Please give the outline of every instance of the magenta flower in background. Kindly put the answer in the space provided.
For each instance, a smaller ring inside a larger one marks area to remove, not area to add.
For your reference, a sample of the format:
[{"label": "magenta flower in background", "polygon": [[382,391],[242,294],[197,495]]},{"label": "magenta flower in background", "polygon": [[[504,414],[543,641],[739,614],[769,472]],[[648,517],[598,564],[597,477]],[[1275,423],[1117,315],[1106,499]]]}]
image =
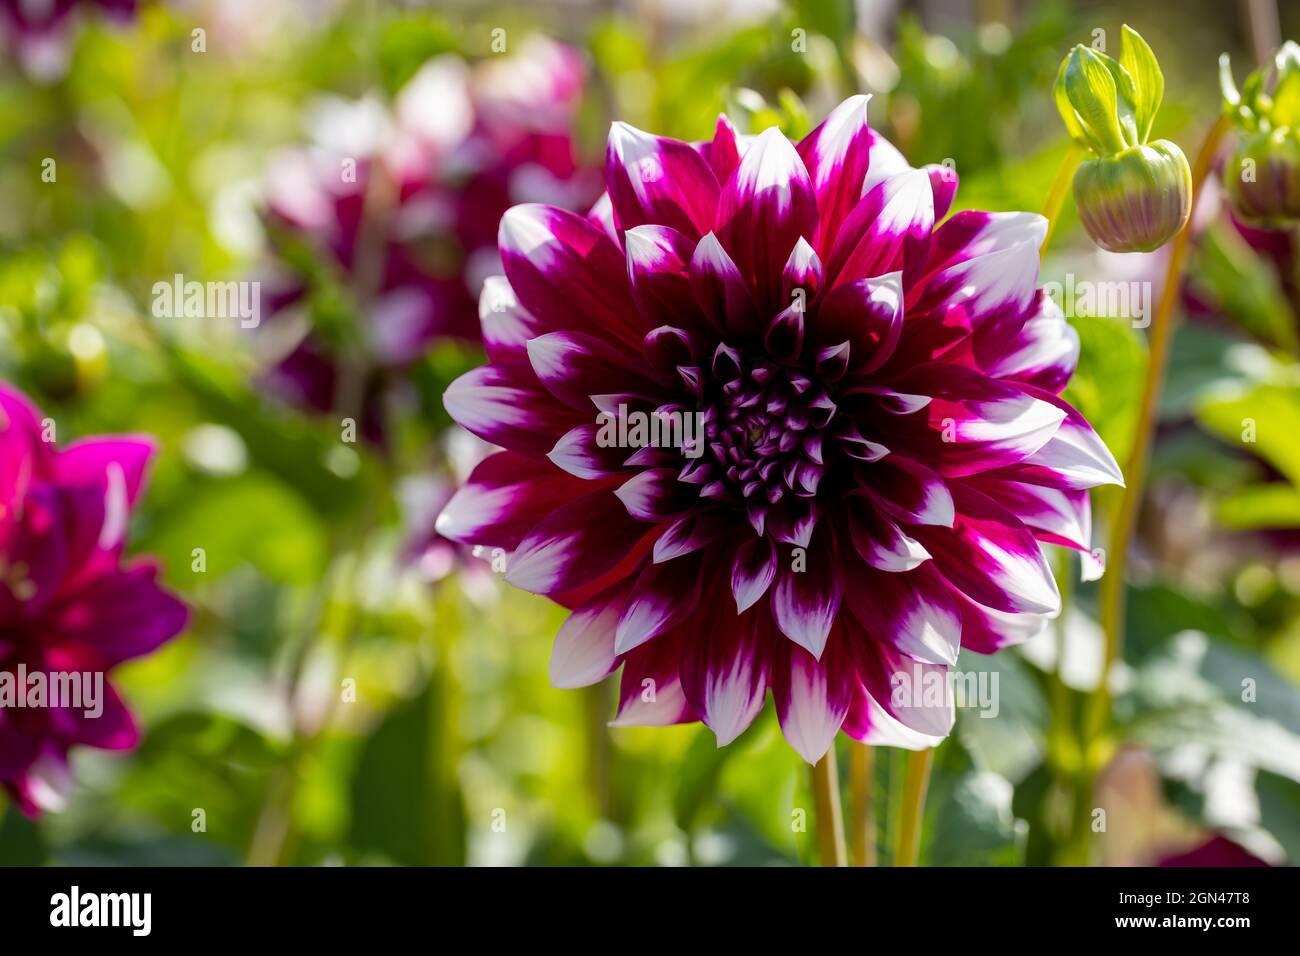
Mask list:
[{"label": "magenta flower in background", "polygon": [[[586,218],[548,205],[517,205],[502,220],[499,242],[505,273],[484,288],[483,335],[490,362],[452,383],[445,406],[465,428],[504,449],[486,459],[443,511],[438,530],[452,539],[511,551],[506,580],[575,609],[555,640],[551,679],[563,688],[591,684],[623,666],[619,725],[704,721],[725,745],[751,724],[771,688],[785,737],[808,762],[819,760],[841,728],[855,739],[917,748],[936,744],[953,726],[952,698],[923,694],[953,665],[962,646],[986,654],[1031,635],[1061,608],[1040,541],[1090,552],[1089,487],[1122,481],[1116,462],[1083,417],[1059,397],[1078,359],[1078,339],[1037,282],[1045,220],[1032,214],[960,212],[938,226],[953,200],[957,177],[941,167],[914,169],[866,123],[866,97],[853,97],[797,145],[773,128],[746,140],[721,116],[713,140],[698,147],[615,123],[607,145],[606,195]],[[702,424],[703,443],[630,447],[634,414]],[[625,447],[610,447],[610,421],[627,424]]]},{"label": "magenta flower in background", "polygon": [[[484,277],[500,271],[495,232],[503,212],[517,202],[540,200],[578,209],[590,203],[598,188],[591,172],[577,166],[572,135],[574,118],[585,75],[576,52],[537,37],[515,54],[472,67],[450,54],[427,63],[398,94],[392,111],[373,97],[351,105],[335,101],[319,111],[315,148],[284,152],[267,175],[268,221],[274,242],[286,260],[302,242],[323,259],[363,313],[359,342],[342,341],[339,330],[301,322],[278,342],[281,354],[268,379],[272,389],[300,406],[321,411],[361,412],[363,431],[376,442],[383,437],[382,402],[390,385],[437,340],[478,341],[477,299]],[[304,275],[292,268],[269,302],[271,310],[287,317],[309,291]]]},{"label": "magenta flower in background", "polygon": [[10,49],[32,77],[45,81],[56,79],[66,71],[73,39],[73,32],[78,16],[87,11],[99,11],[115,21],[124,22],[134,17],[137,6],[136,0],[0,0],[0,47]]},{"label": "magenta flower in background", "polygon": [[149,653],[185,628],[186,605],[157,585],[157,566],[148,559],[127,563],[122,558],[130,511],[141,492],[155,444],[145,436],[113,436],[83,439],[60,450],[43,440],[41,416],[23,395],[0,383],[0,675],[8,675],[12,693],[21,674],[54,674],[71,674],[102,683],[101,714],[46,696],[43,706],[0,698],[0,782],[29,816],[61,806],[68,783],[67,755],[75,744],[119,751],[135,747],[140,733],[130,712],[108,682],[107,673],[120,663]]}]

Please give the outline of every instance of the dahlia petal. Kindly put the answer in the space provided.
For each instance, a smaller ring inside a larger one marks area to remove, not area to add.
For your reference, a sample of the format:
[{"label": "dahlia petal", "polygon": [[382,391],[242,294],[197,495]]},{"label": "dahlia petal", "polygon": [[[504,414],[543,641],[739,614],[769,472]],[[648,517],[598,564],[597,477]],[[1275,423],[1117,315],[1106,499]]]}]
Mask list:
[{"label": "dahlia petal", "polygon": [[794,147],[778,128],[771,127],[757,136],[722,190],[718,208],[717,235],[740,270],[758,294],[759,301],[771,306],[779,302],[782,268],[800,236],[815,236],[818,224],[816,197],[807,171]]},{"label": "dahlia petal", "polygon": [[1030,386],[1023,386],[1026,393],[1061,410],[1066,416],[1050,440],[1007,472],[1008,476],[1029,482],[1073,489],[1085,489],[1107,484],[1124,485],[1122,472],[1109,449],[1081,414],[1061,398]]},{"label": "dahlia petal", "polygon": [[800,646],[786,644],[777,651],[772,683],[773,695],[783,736],[805,761],[813,765],[827,753],[846,716],[857,684],[852,663],[839,646],[845,635],[837,634],[824,660],[819,660]]},{"label": "dahlia petal", "polygon": [[945,737],[920,733],[904,725],[889,714],[863,687],[856,697],[844,722],[842,729],[846,734],[859,742],[873,746],[898,748],[916,751],[937,747]]},{"label": "dahlia petal", "polygon": [[927,431],[918,431],[908,418],[897,424],[882,420],[884,439],[891,447],[906,447],[915,453],[911,457],[927,458],[946,477],[967,475],[1022,462],[1050,441],[1066,419],[1066,411],[1030,387],[989,378],[965,368],[938,364],[914,368],[899,383],[902,388],[933,397],[926,409]]},{"label": "dahlia petal", "polygon": [[73,597],[62,600],[51,618],[53,629],[65,639],[92,649],[102,667],[106,669],[124,661],[146,655],[183,630],[188,618],[188,610],[185,604],[161,588],[156,581],[158,566],[145,560],[124,570],[103,574],[78,589]]},{"label": "dahlia petal", "polygon": [[86,745],[100,749],[119,751],[134,749],[138,744],[140,737],[139,728],[132,714],[114,688],[105,681],[102,689],[101,712],[97,717],[90,717],[82,710],[59,708],[51,715],[59,727],[60,734],[67,742]]},{"label": "dahlia petal", "polygon": [[632,517],[648,523],[655,523],[677,519],[687,510],[697,496],[691,488],[678,480],[676,471],[670,468],[649,468],[636,474],[619,486],[615,493]]},{"label": "dahlia petal", "polygon": [[883,136],[874,130],[869,130],[870,152],[867,174],[860,192],[864,196],[881,183],[888,179],[903,173],[909,172],[912,168],[898,149]]},{"label": "dahlia petal", "polygon": [[528,364],[526,348],[527,342],[546,331],[534,317],[520,305],[507,279],[502,274],[485,278],[479,301],[479,315],[484,347],[490,361],[498,365]]},{"label": "dahlia petal", "polygon": [[562,402],[585,411],[591,408],[590,395],[620,391],[649,396],[658,390],[656,386],[628,365],[622,354],[595,337],[576,332],[551,332],[530,340],[526,346],[531,366],[541,383]]},{"label": "dahlia petal", "polygon": [[466,481],[453,495],[437,518],[435,528],[440,535],[454,541],[514,550],[526,533],[557,507],[591,490],[591,486],[560,470],[546,460],[509,451],[499,451],[486,458],[475,467]]},{"label": "dahlia petal", "polygon": [[977,476],[969,480],[969,485],[998,503],[1014,514],[1042,541],[1086,552],[1091,551],[1091,509],[1087,492],[1036,485],[989,476]]},{"label": "dahlia petal", "polygon": [[520,304],[549,331],[581,331],[637,350],[648,328],[635,308],[628,283],[621,278],[625,270],[624,254],[598,226],[573,213],[553,207],[536,204],[513,206],[502,218],[499,231],[499,247],[506,276]]},{"label": "dahlia petal", "polygon": [[707,147],[707,158],[718,183],[726,183],[739,164],[740,154],[735,128],[725,114],[719,114],[715,127],[714,137]]},{"label": "dahlia petal", "polygon": [[881,573],[851,561],[845,567],[846,602],[863,630],[873,639],[890,645],[908,656],[928,663],[946,665],[955,663],[962,644],[962,622],[950,585],[928,565],[907,573]]},{"label": "dahlia petal", "polygon": [[916,540],[908,535],[890,518],[877,511],[859,496],[851,496],[846,506],[849,534],[859,556],[869,565],[879,570],[890,572],[910,571],[931,557],[929,552]]},{"label": "dahlia petal", "polygon": [[710,544],[735,527],[729,509],[717,508],[696,508],[674,521],[655,542],[653,552],[655,563],[663,563],[690,553]]},{"label": "dahlia petal", "polygon": [[759,327],[758,314],[750,288],[736,264],[728,254],[714,233],[710,232],[701,238],[690,260],[689,277],[694,294],[704,316],[722,317],[724,332],[733,337],[748,337],[757,334]]},{"label": "dahlia petal", "polygon": [[[929,313],[940,307],[945,310],[961,307],[970,326],[977,331],[988,324],[1000,330],[1019,328],[1035,304],[1038,297],[1039,243],[1023,242],[948,265],[910,288],[906,305],[909,313]],[[917,323],[915,335],[928,334],[930,323]]]},{"label": "dahlia petal", "polygon": [[[843,597],[843,582],[840,564],[835,558],[832,532],[827,529],[820,534],[814,534],[803,556],[805,562],[798,562],[798,554],[780,562],[770,600],[772,615],[781,633],[810,652],[816,659],[821,657]],[[798,563],[802,570],[794,570]]]},{"label": "dahlia petal", "polygon": [[1005,249],[1027,245],[1040,248],[1046,236],[1047,222],[1041,215],[1022,212],[988,212],[973,210],[965,210],[955,214],[934,231],[927,270],[934,271]]},{"label": "dahlia petal", "polygon": [[594,480],[618,475],[625,471],[626,450],[615,445],[601,446],[602,426],[597,424],[577,425],[559,439],[546,457],[559,468],[571,475],[584,480]]},{"label": "dahlia petal", "polygon": [[847,218],[834,243],[828,260],[827,275],[832,285],[878,276],[901,270],[908,284],[918,275],[924,264],[934,220],[934,194],[927,174],[921,170],[911,170],[886,180],[864,195]]},{"label": "dahlia petal", "polygon": [[634,299],[643,316],[657,324],[663,323],[689,328],[707,328],[712,319],[702,313],[692,288],[689,271],[696,244],[681,233],[666,226],[644,225],[628,230],[624,238],[627,257],[627,267]]},{"label": "dahlia petal", "polygon": [[913,531],[931,553],[938,568],[953,585],[977,601],[993,609],[1010,612],[1056,614],[1060,609],[1060,595],[1053,576],[1035,538],[1016,516],[984,494],[958,483],[952,486],[957,515],[953,529],[916,526]]},{"label": "dahlia petal", "polygon": [[660,726],[697,721],[699,717],[687,700],[680,681],[681,641],[674,635],[665,635],[660,639],[645,644],[626,655],[620,682],[620,704],[617,716],[610,726]]},{"label": "dahlia petal", "polygon": [[1061,308],[1044,292],[1037,313],[1029,318],[1010,344],[1003,341],[997,357],[985,370],[994,377],[1018,380],[1058,395],[1075,371],[1080,353],[1080,342],[1077,331],[1065,320]]},{"label": "dahlia petal", "polygon": [[[815,296],[821,285],[823,277],[823,268],[820,259],[810,243],[804,238],[800,236],[783,268],[781,302],[799,306],[802,311],[807,311],[808,301]],[[797,290],[800,294],[796,300]]]},{"label": "dahlia petal", "polygon": [[613,210],[615,225],[622,232],[648,223],[666,225],[695,239],[712,228],[718,207],[719,185],[708,163],[695,148],[684,142],[643,132],[625,123],[616,122],[611,125],[606,156],[606,183]]},{"label": "dahlia petal", "polygon": [[[855,642],[854,646],[859,655],[859,675],[867,691],[882,709],[908,729],[930,737],[946,737],[955,723],[955,695],[947,678],[948,666],[915,659],[887,644],[867,639]],[[850,622],[849,633],[853,631],[856,622]]]},{"label": "dahlia petal", "polygon": [[157,441],[148,435],[122,435],[109,438],[90,438],[73,442],[54,455],[51,462],[52,479],[62,484],[102,487],[109,481],[110,472],[114,467],[123,480],[127,506],[133,506],[144,486],[148,465],[157,448]]},{"label": "dahlia petal", "polygon": [[663,564],[647,563],[633,585],[617,626],[615,641],[615,653],[624,654],[680,624],[695,611],[700,598],[701,566],[698,553],[681,560],[667,562]]},{"label": "dahlia petal", "polygon": [[829,240],[838,235],[841,226],[863,195],[863,185],[868,172],[872,134],[868,124],[867,111],[870,95],[855,95],[846,99],[830,112],[823,121],[798,144],[798,151],[808,171],[817,199],[821,229],[819,247],[825,250]]},{"label": "dahlia petal", "polygon": [[1050,619],[1048,615],[1002,612],[985,606],[959,591],[953,591],[952,596],[959,610],[962,620],[962,647],[978,653],[992,654],[1005,647],[1025,642],[1041,633]]},{"label": "dahlia petal", "polygon": [[500,368],[489,365],[471,370],[450,383],[444,395],[444,405],[453,419],[483,440],[512,450],[540,455],[546,454],[561,435],[587,417],[563,405],[537,382],[531,370]]},{"label": "dahlia petal", "polygon": [[955,510],[951,493],[943,478],[926,466],[902,455],[893,455],[881,461],[860,466],[858,482],[873,501],[896,518],[907,523],[951,527],[955,519]]},{"label": "dahlia petal", "polygon": [[950,209],[958,187],[959,178],[954,167],[950,165],[934,164],[928,164],[924,168],[929,177],[932,189],[935,219],[936,224],[942,220]]},{"label": "dahlia petal", "polygon": [[777,549],[766,535],[745,540],[737,549],[731,571],[731,586],[738,614],[742,614],[752,606],[765,594],[775,578],[777,566]]},{"label": "dahlia petal", "polygon": [[688,701],[715,735],[719,747],[729,744],[747,729],[762,709],[766,696],[775,644],[766,615],[755,613],[735,617],[726,606],[703,611],[684,631],[685,646],[681,666],[681,682]]},{"label": "dahlia petal", "polygon": [[902,272],[892,272],[887,275],[843,283],[830,290],[819,304],[816,315],[816,338],[819,343],[832,344],[848,341],[851,347],[851,367],[863,375],[877,370],[889,359],[897,346],[904,324]]},{"label": "dahlia petal", "polygon": [[523,590],[543,594],[565,591],[587,584],[615,565],[634,548],[646,531],[646,526],[628,515],[621,501],[609,490],[602,490],[564,504],[543,519],[524,537],[508,562],[507,581]]},{"label": "dahlia petal", "polygon": [[599,682],[616,670],[619,662],[615,650],[615,634],[619,617],[628,597],[623,587],[600,595],[573,611],[561,627],[554,640],[549,672],[552,686],[567,689],[585,687]]}]

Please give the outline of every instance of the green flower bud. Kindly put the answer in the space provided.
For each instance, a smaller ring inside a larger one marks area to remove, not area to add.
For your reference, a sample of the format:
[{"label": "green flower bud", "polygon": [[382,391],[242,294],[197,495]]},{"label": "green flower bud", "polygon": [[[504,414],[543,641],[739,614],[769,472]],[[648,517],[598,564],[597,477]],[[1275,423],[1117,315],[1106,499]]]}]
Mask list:
[{"label": "green flower bud", "polygon": [[1288,40],[1279,50],[1272,65],[1251,73],[1239,93],[1234,83],[1227,54],[1220,58],[1220,75],[1225,111],[1233,120],[1239,139],[1234,155],[1223,171],[1224,187],[1234,211],[1240,218],[1256,225],[1285,228],[1300,220],[1300,47]]},{"label": "green flower bud", "polygon": [[1163,76],[1150,48],[1137,32],[1125,25],[1119,61],[1081,45],[1075,47],[1062,63],[1054,90],[1057,104],[1070,136],[1092,155],[1075,171],[1073,193],[1084,227],[1097,245],[1114,252],[1153,251],[1182,229],[1190,214],[1192,194],[1190,168],[1181,149],[1167,140],[1147,141],[1163,96]]},{"label": "green flower bud", "polygon": [[1160,247],[1184,225],[1190,213],[1192,189],[1191,172],[1184,154],[1177,145],[1166,140],[1158,140],[1152,143],[1128,148],[1116,154],[1084,161],[1076,172],[1073,182],[1074,197],[1081,220],[1088,233],[1099,246],[1111,252],[1148,252]]}]

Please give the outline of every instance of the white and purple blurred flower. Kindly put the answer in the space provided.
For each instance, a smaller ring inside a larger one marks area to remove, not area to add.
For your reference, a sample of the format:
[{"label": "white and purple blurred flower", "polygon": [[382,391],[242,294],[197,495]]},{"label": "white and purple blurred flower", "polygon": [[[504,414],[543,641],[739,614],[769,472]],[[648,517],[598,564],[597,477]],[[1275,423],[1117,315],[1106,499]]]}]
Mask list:
[{"label": "white and purple blurred flower", "polygon": [[63,75],[67,68],[77,20],[85,11],[93,9],[118,22],[125,22],[134,18],[138,5],[137,0],[0,0],[0,48],[11,50],[26,72],[35,79],[48,82]]},{"label": "white and purple blurred flower", "polygon": [[[956,176],[941,166],[914,169],[866,123],[866,97],[853,97],[798,144],[773,129],[745,139],[721,116],[712,141],[697,146],[614,124],[608,142],[605,195],[586,218],[548,205],[517,205],[501,220],[500,249],[505,275],[486,284],[481,313],[489,363],[452,383],[444,404],[464,428],[504,449],[484,460],[443,511],[437,528],[450,539],[509,551],[507,581],[575,609],[555,640],[551,679],[562,688],[592,684],[623,667],[619,725],[704,721],[725,745],[752,723],[771,688],[784,736],[806,760],[819,760],[841,728],[855,739],[915,748],[934,745],[953,727],[953,702],[898,700],[899,676],[946,677],[962,646],[986,654],[1031,635],[1060,610],[1060,596],[1039,544],[1047,542],[1091,553],[1088,487],[1122,481],[1115,460],[1083,417],[1058,396],[1076,366],[1079,340],[1037,282],[1045,220],[1029,213],[959,212],[942,223],[956,192]],[[602,431],[612,415],[634,412],[668,422],[699,415],[703,445],[612,447]]]},{"label": "white and purple blurred flower", "polygon": [[383,416],[380,406],[387,384],[440,339],[478,340],[477,296],[484,277],[501,269],[494,247],[500,216],[514,203],[538,199],[576,207],[590,202],[598,186],[576,162],[571,127],[585,80],[581,63],[573,50],[536,38],[514,55],[473,67],[450,54],[427,63],[398,94],[392,111],[375,97],[353,103],[331,101],[318,110],[314,146],[279,155],[266,177],[268,224],[287,278],[275,289],[269,310],[285,317],[313,291],[306,267],[293,249],[305,245],[353,300],[361,315],[358,329],[323,328],[320,321],[299,323],[268,378],[272,389],[297,404],[326,413],[347,402],[344,368],[349,363],[361,366],[352,404],[369,439],[383,440]]}]

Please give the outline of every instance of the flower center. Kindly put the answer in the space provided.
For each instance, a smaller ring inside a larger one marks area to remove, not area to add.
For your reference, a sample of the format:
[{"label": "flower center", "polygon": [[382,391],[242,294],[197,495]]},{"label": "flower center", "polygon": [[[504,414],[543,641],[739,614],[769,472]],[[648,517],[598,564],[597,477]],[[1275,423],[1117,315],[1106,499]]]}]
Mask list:
[{"label": "flower center", "polygon": [[726,345],[719,346],[713,362],[713,376],[704,394],[704,454],[684,467],[681,480],[701,485],[701,495],[738,505],[771,506],[791,495],[808,499],[816,495],[826,468],[823,455],[825,433],[836,412],[836,405],[818,377],[797,366],[786,365],[765,357],[749,359]]}]

